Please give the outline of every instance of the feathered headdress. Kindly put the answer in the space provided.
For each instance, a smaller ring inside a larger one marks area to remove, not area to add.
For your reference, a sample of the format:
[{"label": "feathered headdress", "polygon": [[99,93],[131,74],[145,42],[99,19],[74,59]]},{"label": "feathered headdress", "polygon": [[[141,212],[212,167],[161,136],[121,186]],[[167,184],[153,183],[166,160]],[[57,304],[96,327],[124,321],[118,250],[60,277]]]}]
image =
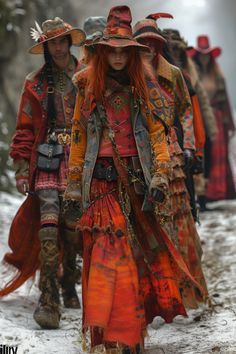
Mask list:
[{"label": "feathered headdress", "polygon": [[29,49],[29,52],[33,54],[40,54],[44,53],[44,49],[43,44],[48,41],[55,38],[62,36],[70,35],[72,40],[72,44],[79,45],[83,43],[85,39],[85,34],[82,30],[78,28],[74,28],[70,25],[58,17],[54,18],[56,19],[47,20],[42,23],[42,29],[39,25],[35,20],[35,28],[31,27],[30,32],[31,37],[38,43]]},{"label": "feathered headdress", "polygon": [[30,34],[33,40],[36,40],[34,41],[39,42],[40,39],[43,34],[43,32],[37,21],[35,21],[35,26],[36,28],[31,27],[30,30]]}]

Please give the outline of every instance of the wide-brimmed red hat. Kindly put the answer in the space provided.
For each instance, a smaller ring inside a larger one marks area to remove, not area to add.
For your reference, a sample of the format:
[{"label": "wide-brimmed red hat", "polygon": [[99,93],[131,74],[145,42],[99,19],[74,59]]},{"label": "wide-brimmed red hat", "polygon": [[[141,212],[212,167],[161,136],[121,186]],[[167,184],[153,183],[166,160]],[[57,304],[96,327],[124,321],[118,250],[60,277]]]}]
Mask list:
[{"label": "wide-brimmed red hat", "polygon": [[188,51],[188,55],[192,57],[196,55],[197,53],[206,54],[211,54],[214,58],[218,57],[221,53],[222,51],[220,47],[211,47],[209,37],[206,35],[201,35],[197,37],[197,47],[195,48],[189,48]]},{"label": "wide-brimmed red hat", "polygon": [[173,16],[167,13],[155,13],[149,15],[144,19],[139,21],[134,25],[133,30],[133,35],[136,40],[149,38],[154,39],[155,39],[162,42],[166,42],[166,39],[162,36],[161,32],[158,27],[156,20],[160,18],[173,18]]},{"label": "wide-brimmed red hat", "polygon": [[61,36],[70,35],[72,39],[72,45],[79,45],[83,43],[86,37],[84,31],[78,28],[74,28],[69,24],[64,21],[58,17],[54,18],[56,19],[51,20],[47,20],[42,23],[42,30],[39,25],[35,21],[36,28],[31,28],[31,34],[32,38],[38,42],[38,43],[33,46],[29,49],[29,53],[34,54],[43,54],[44,50],[43,43],[48,42],[48,41]]},{"label": "wide-brimmed red hat", "polygon": [[101,39],[90,44],[87,44],[86,47],[95,47],[99,45],[107,46],[112,47],[136,47],[142,49],[149,50],[148,47],[140,44],[133,38],[131,25],[132,19],[130,8],[127,6],[114,6],[110,11],[107,19],[107,23],[105,28],[103,32],[103,35]]}]

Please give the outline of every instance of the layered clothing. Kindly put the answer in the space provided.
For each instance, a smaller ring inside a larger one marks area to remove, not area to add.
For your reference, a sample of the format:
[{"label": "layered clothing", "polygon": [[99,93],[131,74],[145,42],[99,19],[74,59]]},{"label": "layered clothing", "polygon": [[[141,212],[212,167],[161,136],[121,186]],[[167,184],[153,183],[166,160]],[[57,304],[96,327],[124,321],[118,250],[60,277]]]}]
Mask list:
[{"label": "layered clothing", "polygon": [[199,102],[200,110],[204,127],[205,136],[204,143],[201,147],[203,147],[204,165],[204,172],[199,174],[194,175],[195,189],[196,195],[201,197],[205,196],[206,190],[206,178],[207,178],[210,166],[209,164],[210,160],[210,149],[211,141],[213,141],[217,133],[217,125],[215,116],[209,100],[208,95],[204,87],[201,82],[200,76],[193,60],[189,57],[187,57],[186,70],[188,71],[194,91],[195,91]]},{"label": "layered clothing", "polygon": [[[8,264],[15,266],[19,271],[16,277],[5,286],[0,292],[1,297],[15,290],[25,282],[30,277],[34,275],[36,271],[40,266],[39,258],[40,246],[40,242],[38,238],[38,232],[42,223],[42,216],[40,210],[40,204],[36,192],[42,189],[56,190],[61,193],[65,190],[67,175],[67,168],[69,151],[68,146],[64,146],[64,156],[61,162],[59,173],[50,173],[37,170],[37,148],[40,143],[47,142],[47,134],[49,126],[47,110],[47,93],[48,85],[47,80],[46,65],[27,76],[24,85],[21,96],[16,125],[16,131],[13,137],[11,146],[10,155],[13,159],[16,167],[16,179],[29,179],[29,184],[30,194],[22,204],[13,220],[10,230],[9,237],[9,245],[12,251],[4,256],[4,261]],[[81,66],[71,57],[68,67],[63,71],[65,86],[60,93],[59,71],[53,66],[53,74],[55,82],[55,104],[57,108],[57,116],[56,127],[62,130],[66,129],[70,129],[74,106],[75,98],[75,89],[71,83],[71,79],[76,70],[80,70]],[[44,222],[58,223],[58,216],[54,216],[52,211],[51,220],[46,214]],[[46,213],[51,212],[47,210]]]},{"label": "layered clothing", "polygon": [[[136,195],[130,161],[134,152],[140,163],[140,170],[147,191],[154,174],[158,179],[157,187],[166,192],[168,187],[169,155],[166,141],[165,126],[160,118],[147,112],[135,95],[135,90],[124,82],[117,82],[114,77],[108,76],[103,101],[97,103],[92,95],[85,95],[86,70],[75,77],[79,88],[73,120],[71,150],[69,164],[69,180],[65,197],[73,196],[81,202],[83,213],[77,225],[83,240],[83,270],[82,283],[83,305],[83,330],[90,329],[92,347],[103,344],[109,347],[109,343],[119,343],[133,348],[142,343],[147,324],[151,322],[155,316],[160,315],[169,323],[178,314],[187,315],[182,302],[177,279],[187,279],[191,282],[195,282],[178,252],[160,225],[153,212],[144,211],[143,195]],[[101,179],[96,172],[98,165],[107,171],[116,168],[117,178],[111,179],[104,175]]]},{"label": "layered clothing", "polygon": [[207,92],[211,105],[213,109],[217,124],[217,129],[218,131],[214,139],[211,143],[210,151],[210,155],[207,162],[210,167],[209,168],[207,185],[206,196],[208,200],[213,201],[236,198],[236,192],[234,180],[229,158],[229,143],[230,133],[235,132],[235,127],[224,78],[220,71],[216,71],[215,75],[204,73],[200,73],[203,85]]},{"label": "layered clothing", "polygon": [[[164,227],[167,232],[171,235],[173,241],[181,253],[191,273],[203,287],[205,291],[205,296],[207,293],[207,289],[201,265],[202,248],[199,237],[191,211],[189,196],[185,181],[185,176],[183,150],[188,149],[195,151],[195,144],[193,126],[193,115],[191,101],[186,84],[180,69],[170,64],[159,54],[157,65],[157,80],[164,93],[170,110],[166,122],[169,127],[169,132],[168,137],[169,143],[168,147],[170,155],[171,167],[171,172],[169,180],[169,197],[163,205],[158,205],[158,214],[162,215],[166,220]],[[193,308],[197,307],[198,301],[204,301],[204,296],[201,297],[196,289],[188,284],[181,284],[183,301],[187,307]],[[156,98],[156,83],[150,80],[148,84],[150,97],[153,107],[158,106],[158,102]]]}]

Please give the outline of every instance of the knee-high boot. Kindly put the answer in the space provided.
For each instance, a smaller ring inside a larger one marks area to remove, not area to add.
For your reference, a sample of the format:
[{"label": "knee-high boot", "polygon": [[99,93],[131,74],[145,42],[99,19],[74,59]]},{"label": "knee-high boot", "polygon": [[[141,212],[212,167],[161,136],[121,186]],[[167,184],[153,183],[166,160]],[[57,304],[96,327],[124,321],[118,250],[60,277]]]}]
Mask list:
[{"label": "knee-high boot", "polygon": [[80,302],[76,291],[75,286],[79,281],[81,276],[81,270],[79,265],[77,264],[76,259],[78,252],[78,233],[75,231],[67,229],[64,229],[63,238],[64,247],[63,266],[63,275],[60,281],[62,289],[62,295],[65,308],[80,308]]},{"label": "knee-high boot", "polygon": [[59,296],[57,275],[59,264],[59,254],[57,236],[58,231],[57,227],[50,227],[43,227],[39,232],[39,236],[41,244],[40,260],[41,262],[40,274],[39,289],[41,290],[41,294],[38,305],[34,313],[34,318],[37,323],[43,328],[48,329],[55,329],[59,327],[60,318],[59,301]]}]

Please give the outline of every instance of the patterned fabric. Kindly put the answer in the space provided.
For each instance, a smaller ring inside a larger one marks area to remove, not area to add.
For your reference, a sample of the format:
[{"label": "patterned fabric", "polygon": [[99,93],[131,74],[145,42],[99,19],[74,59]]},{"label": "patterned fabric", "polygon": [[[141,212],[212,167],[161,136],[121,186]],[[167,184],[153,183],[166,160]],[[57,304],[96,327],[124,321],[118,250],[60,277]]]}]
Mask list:
[{"label": "patterned fabric", "polygon": [[[55,90],[54,101],[56,112],[56,129],[61,128],[71,128],[72,119],[73,115],[73,110],[75,102],[76,93],[71,80],[75,70],[75,64],[72,58],[71,59],[66,70],[60,71],[53,66],[53,75],[55,83],[56,88]],[[51,172],[46,172],[36,169],[35,186],[35,190],[50,189],[55,189],[62,193],[66,190],[67,181],[69,152],[69,146],[65,144],[64,149],[64,154],[63,159],[60,164],[59,171]],[[47,141],[47,135],[44,140]]]},{"label": "patterned fabric", "polygon": [[48,224],[57,226],[60,213],[60,203],[58,191],[54,189],[48,189],[46,190],[45,189],[37,191],[37,196],[39,200],[40,206],[40,223],[41,227]]},{"label": "patterned fabric", "polygon": [[[191,273],[203,288],[206,296],[208,292],[207,290],[206,283],[201,264],[202,250],[199,237],[191,211],[190,203],[185,181],[185,175],[183,171],[184,164],[182,152],[179,146],[174,128],[172,127],[170,131],[169,140],[170,141],[169,150],[171,158],[171,165],[172,171],[169,183],[169,201],[159,206],[158,213],[161,215],[167,216],[167,223],[163,226],[170,234],[174,243],[176,244]],[[198,302],[204,301],[204,296],[201,296],[196,288],[192,286],[189,282],[180,283],[182,297],[187,308],[194,308],[198,307]]]},{"label": "patterned fabric", "polygon": [[197,96],[199,101],[202,116],[204,125],[205,131],[206,136],[210,138],[211,142],[213,140],[217,132],[217,126],[213,111],[206,91],[203,85],[202,84],[196,65],[192,59],[188,57],[187,60],[187,70],[189,73],[191,80],[192,85]]},{"label": "patterned fabric", "polygon": [[[143,254],[139,247],[131,250],[132,236],[120,203],[117,182],[99,181],[93,178],[91,189],[91,206],[85,212],[79,221],[78,228],[82,231],[83,243],[83,302],[84,306],[83,315],[83,327],[93,329],[99,326],[101,335],[100,339],[101,343],[107,342],[117,342],[133,347],[138,343],[143,343],[143,331],[156,315],[160,315],[169,323],[177,314],[186,315],[178,288],[176,276],[181,275],[177,271],[172,259],[161,238],[157,240],[160,249],[155,251],[154,259],[148,268],[143,258]],[[92,347],[100,343],[91,341]]]},{"label": "patterned fabric", "polygon": [[[31,191],[35,191],[35,177],[37,161],[37,145],[45,140],[47,126],[46,97],[47,89],[45,65],[41,69],[28,75],[24,84],[23,91],[21,96],[19,109],[17,118],[16,131],[12,141],[10,154],[13,159],[17,161],[24,160],[28,163],[29,169],[29,182]],[[5,296],[18,288],[31,277],[35,275],[36,270],[40,268],[39,259],[40,244],[37,236],[40,226],[40,207],[38,197],[29,195],[19,209],[16,214],[12,222],[9,234],[9,245],[12,251],[4,255],[4,259],[7,263],[15,267],[20,271],[16,274],[13,274],[12,279],[0,290],[0,296]],[[67,172],[67,165],[63,168],[64,162],[61,168],[59,180],[55,179],[52,181],[47,174],[42,177],[42,182],[45,188],[44,178],[49,187],[55,188],[55,183],[59,191],[65,189],[65,183]],[[82,66],[78,64],[77,69],[74,65],[74,70],[79,70]],[[68,147],[66,152],[68,160]],[[55,223],[57,217],[53,217]],[[63,244],[61,250],[63,253]]]},{"label": "patterned fabric", "polygon": [[[75,181],[81,181],[84,164],[84,158],[86,153],[87,164],[86,169],[88,175],[91,178],[93,171],[91,167],[95,162],[93,156],[97,156],[96,145],[100,146],[100,140],[94,138],[99,135],[101,131],[101,124],[99,120],[96,116],[96,104],[93,99],[88,102],[83,98],[84,90],[83,86],[86,81],[86,72],[83,71],[77,74],[74,78],[79,86],[79,91],[77,96],[72,127],[72,136],[70,156],[69,167],[69,183]],[[136,101],[136,113],[138,117],[135,123],[132,121],[132,127],[138,151],[142,153],[140,158],[142,163],[146,163],[146,156],[151,152],[145,148],[148,146],[150,150],[150,143],[151,145],[153,154],[152,158],[155,171],[152,171],[152,173],[156,172],[166,176],[168,172],[168,166],[169,156],[167,148],[167,142],[165,134],[165,128],[161,120],[155,115],[139,112],[139,108]],[[144,175],[150,175],[150,167],[144,164]],[[133,125],[136,123],[143,127],[142,131],[137,129]],[[86,180],[87,185],[86,190],[89,190],[90,182]],[[158,163],[160,162],[166,162],[165,167]],[[158,111],[160,111],[160,107],[158,104]],[[133,118],[133,112],[131,112],[131,117]],[[124,88],[120,85],[121,91]],[[90,124],[88,129],[88,123]],[[137,144],[138,137],[139,139]]]},{"label": "patterned fabric", "polygon": [[74,117],[72,123],[71,143],[71,147],[69,159],[69,181],[81,181],[84,162],[84,158],[86,149],[87,141],[87,136],[85,128],[82,118],[81,109],[83,106],[84,100],[83,96],[78,92],[74,112]]},{"label": "patterned fabric", "polygon": [[[69,165],[69,184],[81,181],[80,186],[84,211],[78,223],[78,228],[83,238],[83,276],[82,280],[83,302],[83,327],[85,332],[88,328],[91,333],[91,347],[103,344],[112,343],[129,346],[133,350],[136,344],[143,342],[143,334],[148,324],[158,315],[162,316],[167,322],[171,322],[177,314],[186,315],[178,285],[187,280],[198,287],[188,270],[182,258],[156,219],[154,213],[142,212],[143,197],[138,198],[131,186],[131,197],[120,180],[122,173],[115,165],[119,175],[118,182],[109,182],[96,180],[92,177],[97,158],[97,154],[101,141],[97,137],[102,135],[101,112],[95,108],[91,111],[86,124],[82,117],[81,112],[84,102],[80,91],[77,98],[72,131],[72,141]],[[136,106],[136,114],[130,116],[140,163],[149,171],[143,169],[144,175],[158,173],[167,179],[169,157],[166,140],[164,123],[155,115],[141,115]],[[146,162],[150,154],[153,169],[150,173],[150,165],[141,163]],[[85,192],[89,194],[88,203],[84,203]],[[120,99],[115,106],[119,108],[121,104]],[[121,94],[125,87],[121,86]],[[135,109],[133,105],[131,111]]]},{"label": "patterned fabric", "polygon": [[[116,144],[118,149],[121,156],[134,156],[138,155],[134,136],[130,119],[130,91],[128,87],[126,90],[120,91],[120,85],[117,85],[118,92],[116,92],[116,87],[113,87],[111,94],[104,98],[104,106],[106,110],[108,122],[112,129],[115,133],[116,139]],[[102,138],[101,143],[99,149],[99,156],[112,156],[112,148],[110,140],[108,136],[108,129],[104,129]]]},{"label": "patterned fabric", "polygon": [[229,158],[229,131],[234,132],[235,128],[224,79],[221,74],[217,72],[214,77],[209,74],[201,74],[204,86],[208,94],[215,116],[217,124],[218,132],[211,144],[209,158],[210,156],[210,165],[206,193],[207,198],[212,201],[227,199],[236,199],[236,190]]},{"label": "patterned fabric", "polygon": [[191,100],[193,116],[193,127],[195,142],[195,157],[199,156],[203,158],[203,154],[205,142],[205,133],[203,123],[203,121],[198,98],[192,84],[191,79],[187,70],[183,68],[182,71],[189,93]]},{"label": "patterned fabric", "polygon": [[[191,273],[199,282],[203,287],[206,296],[207,292],[207,288],[201,265],[201,260],[202,252],[199,238],[191,211],[189,197],[185,182],[183,152],[179,145],[174,124],[176,104],[175,99],[175,81],[171,82],[173,78],[171,75],[171,70],[167,70],[170,65],[165,63],[164,67],[166,71],[162,70],[162,75],[166,75],[165,86],[161,78],[159,82],[169,103],[170,113],[166,122],[169,126],[168,145],[171,162],[171,172],[169,180],[169,192],[164,204],[156,205],[156,213],[158,218],[166,220],[163,227],[170,236],[175,245],[177,246]],[[199,296],[198,291],[188,281],[180,284],[182,297],[183,297],[185,306],[196,309],[198,301],[203,301],[204,297]],[[193,134],[192,127],[189,131],[188,126],[193,123],[188,114],[188,107],[186,111],[177,110],[178,118],[181,122],[183,129],[183,134],[187,133],[187,139],[184,138],[185,146],[193,146],[186,143],[192,141],[190,134]],[[153,107],[157,106],[155,98],[150,95]],[[154,82],[148,82],[149,90],[152,90],[155,84]],[[187,122],[185,122],[185,117]]]},{"label": "patterned fabric", "polygon": [[[29,165],[29,175],[30,189],[34,190],[34,180],[37,161],[37,154],[36,149],[38,144],[45,140],[47,129],[47,93],[47,86],[45,65],[39,70],[33,72],[26,77],[20,102],[17,119],[16,130],[12,140],[10,155],[14,160],[18,160],[23,159],[27,161]],[[56,90],[56,106],[60,112],[63,110],[65,115],[62,120],[67,123],[71,123],[73,113],[72,108],[74,104],[75,96],[75,92],[71,81],[72,75],[82,67],[79,63],[77,67],[74,63],[74,59],[71,57],[68,67],[63,73],[64,77],[63,79],[65,92],[66,93],[61,95],[61,103],[58,105],[58,90]],[[60,88],[57,75],[54,67],[54,75],[56,87]]]},{"label": "patterned fabric", "polygon": [[36,169],[35,182],[35,189],[36,191],[44,189],[54,189],[58,190],[62,195],[65,190],[67,185],[68,171],[68,164],[70,148],[69,146],[64,146],[64,153],[63,158],[60,163],[59,171],[51,172],[47,172]]},{"label": "patterned fabric", "polygon": [[170,64],[159,54],[157,72],[158,76],[158,81],[161,87],[165,93],[170,104],[172,108],[172,112],[169,118],[171,120],[166,123],[172,127],[175,111],[177,114],[183,130],[184,141],[183,144],[184,148],[195,150],[194,134],[193,129],[193,115],[191,105],[191,101],[186,84],[183,78],[181,71],[176,67]]},{"label": "patterned fabric", "polygon": [[70,90],[62,93],[56,90],[55,93],[55,98],[54,98],[57,115],[56,124],[56,128],[71,128],[71,126],[73,114],[75,102],[76,93],[74,87],[72,90],[70,87]]},{"label": "patterned fabric", "polygon": [[218,132],[214,140],[211,145],[210,158],[211,164],[207,184],[206,195],[209,200],[214,201],[228,199],[236,199],[236,192],[235,185],[231,168],[229,159],[228,138],[228,131],[226,126],[223,121],[223,115],[221,110],[215,109],[214,111],[217,122]]},{"label": "patterned fabric", "polygon": [[18,160],[14,160],[13,165],[15,172],[15,178],[16,180],[23,179],[28,179],[29,175],[29,164],[27,160],[21,159],[16,159]]},{"label": "patterned fabric", "polygon": [[[84,328],[99,327],[105,329],[103,335],[103,342],[119,342],[133,347],[141,341],[142,317],[142,311],[139,305],[139,290],[137,269],[128,242],[128,234],[125,220],[122,214],[119,203],[117,199],[117,189],[114,183],[109,184],[105,181],[97,182],[93,181],[91,193],[91,199],[94,201],[89,209],[85,212],[80,221],[78,229],[83,230],[83,280],[82,284],[83,294],[83,314],[84,312],[83,324]],[[119,230],[122,237],[117,237]],[[105,197],[97,199],[101,195]]]}]

